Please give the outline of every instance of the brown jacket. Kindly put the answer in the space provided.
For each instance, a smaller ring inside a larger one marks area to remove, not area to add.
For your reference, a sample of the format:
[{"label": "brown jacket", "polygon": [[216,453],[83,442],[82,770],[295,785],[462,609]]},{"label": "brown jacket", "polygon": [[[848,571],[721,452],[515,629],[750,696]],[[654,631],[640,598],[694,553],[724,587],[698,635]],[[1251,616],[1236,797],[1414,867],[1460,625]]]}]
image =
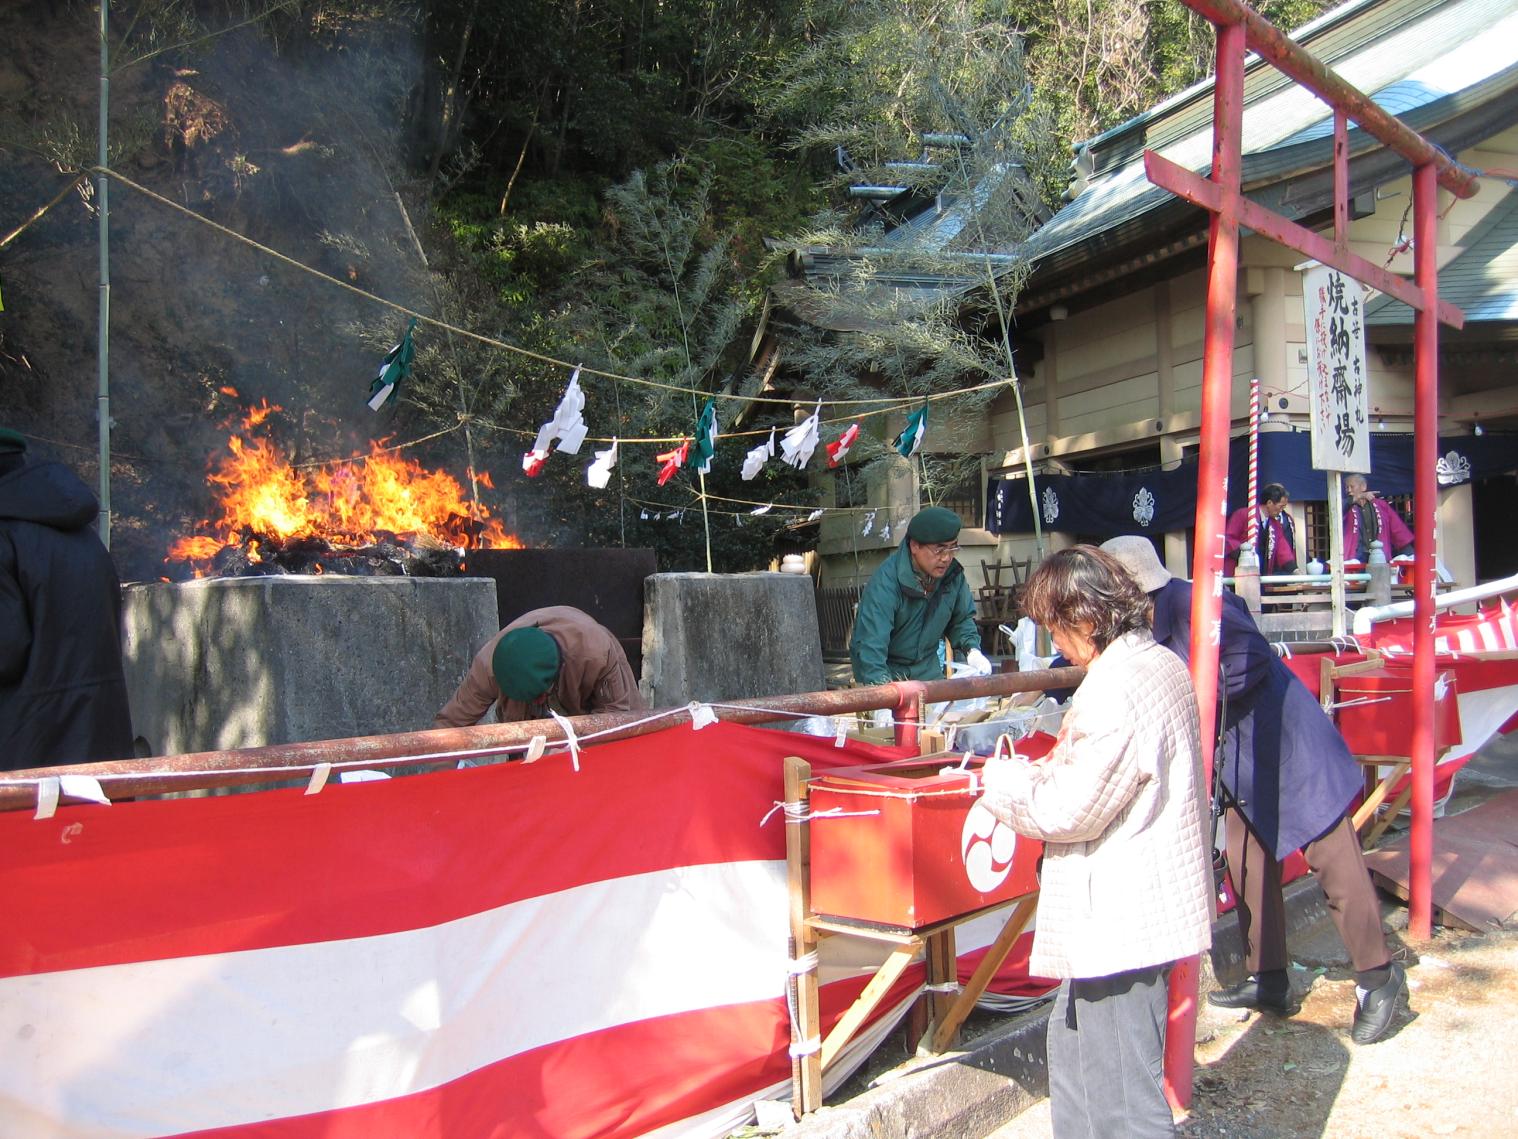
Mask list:
[{"label": "brown jacket", "polygon": [[642,709],[644,705],[627,658],[617,638],[583,611],[567,606],[553,606],[530,611],[507,625],[477,652],[459,689],[434,719],[434,727],[459,727],[475,725],[495,703],[499,722],[514,722],[547,716],[522,702],[503,698],[494,676],[491,662],[497,643],[508,631],[537,626],[552,636],[560,648],[561,660],[559,675],[544,702],[569,717],[595,712]]}]

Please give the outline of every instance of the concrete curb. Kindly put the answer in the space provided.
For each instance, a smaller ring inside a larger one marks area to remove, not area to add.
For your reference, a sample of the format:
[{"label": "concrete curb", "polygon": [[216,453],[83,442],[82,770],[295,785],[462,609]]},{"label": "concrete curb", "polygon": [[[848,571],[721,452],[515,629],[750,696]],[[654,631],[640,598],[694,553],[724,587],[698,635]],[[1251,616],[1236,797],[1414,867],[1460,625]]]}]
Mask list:
[{"label": "concrete curb", "polygon": [[[778,1133],[788,1139],[965,1139],[987,1135],[1048,1094],[1045,1049],[1046,1007],[976,1039],[966,1050],[918,1060],[866,1092],[834,1106],[827,1106]],[[1284,890],[1289,943],[1315,942],[1322,936],[1337,939],[1322,891],[1314,877],[1306,875]],[[1203,959],[1202,993],[1243,978],[1243,950],[1236,917],[1230,915],[1214,924],[1212,953]]]}]

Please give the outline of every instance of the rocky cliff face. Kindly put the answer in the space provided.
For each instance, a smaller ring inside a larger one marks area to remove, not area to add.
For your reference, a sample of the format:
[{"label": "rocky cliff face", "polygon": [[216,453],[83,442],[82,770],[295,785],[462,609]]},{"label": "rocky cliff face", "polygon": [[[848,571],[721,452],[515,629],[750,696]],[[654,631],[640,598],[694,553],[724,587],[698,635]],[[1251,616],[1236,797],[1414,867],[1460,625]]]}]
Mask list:
[{"label": "rocky cliff face", "polygon": [[[401,164],[407,102],[422,70],[411,29],[375,23],[329,27],[265,20],[175,50],[159,50],[141,22],[115,10],[109,87],[111,167],[143,189],[114,180],[109,187],[111,480],[114,556],[125,579],[156,579],[168,544],[211,510],[206,463],[226,446],[226,420],[263,399],[281,406],[270,431],[298,460],[347,455],[375,436],[407,430],[406,410],[372,413],[365,405],[368,381],[405,322],[399,315],[342,287],[345,283],[425,312],[429,290],[402,211],[411,175]],[[68,195],[0,252],[0,422],[28,434],[35,452],[66,461],[93,485],[98,478],[96,413],[99,252],[96,193],[88,183]],[[12,1],[0,14],[0,236],[13,230],[95,161],[99,89],[98,15],[86,4]],[[461,470],[460,456],[440,451],[433,458]],[[293,260],[343,284],[303,272]]]}]

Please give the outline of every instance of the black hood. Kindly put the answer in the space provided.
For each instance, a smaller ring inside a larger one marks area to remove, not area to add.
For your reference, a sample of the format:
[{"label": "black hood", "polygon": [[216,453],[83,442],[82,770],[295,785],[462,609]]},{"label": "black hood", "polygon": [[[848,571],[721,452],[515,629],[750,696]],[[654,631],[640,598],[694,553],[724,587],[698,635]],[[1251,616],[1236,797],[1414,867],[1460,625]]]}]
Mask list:
[{"label": "black hood", "polygon": [[89,524],[98,513],[98,499],[71,469],[59,462],[45,461],[26,465],[8,474],[0,475],[0,518],[35,523],[66,531],[77,530]]}]

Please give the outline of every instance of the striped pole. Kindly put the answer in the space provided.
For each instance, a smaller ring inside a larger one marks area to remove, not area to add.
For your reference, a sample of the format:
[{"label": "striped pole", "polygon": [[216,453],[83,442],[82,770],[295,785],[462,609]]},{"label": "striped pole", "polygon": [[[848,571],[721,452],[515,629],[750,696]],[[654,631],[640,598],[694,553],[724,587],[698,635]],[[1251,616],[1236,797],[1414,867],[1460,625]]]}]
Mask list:
[{"label": "striped pole", "polygon": [[1260,414],[1260,381],[1258,375],[1250,379],[1249,408],[1249,434],[1247,482],[1248,525],[1246,535],[1246,544],[1253,548],[1257,540],[1258,514],[1258,447]]}]

